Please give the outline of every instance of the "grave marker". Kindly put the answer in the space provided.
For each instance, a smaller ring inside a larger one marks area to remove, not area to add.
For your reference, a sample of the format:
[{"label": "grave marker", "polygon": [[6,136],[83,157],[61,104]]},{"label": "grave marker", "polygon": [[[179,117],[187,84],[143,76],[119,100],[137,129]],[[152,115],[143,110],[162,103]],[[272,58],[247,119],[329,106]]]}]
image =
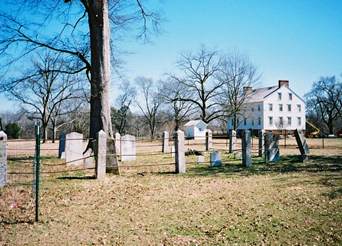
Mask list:
[{"label": "grave marker", "polygon": [[264,155],[265,151],[265,143],[264,139],[265,131],[263,130],[259,130],[258,135],[258,156],[261,157]]},{"label": "grave marker", "polygon": [[276,162],[280,160],[280,155],[278,143],[279,141],[279,137],[275,136],[273,136],[272,132],[269,132],[265,133],[265,161],[266,163],[271,162]]},{"label": "grave marker", "polygon": [[128,135],[121,136],[121,161],[131,161],[136,160],[136,141],[135,136],[126,134]]},{"label": "grave marker", "polygon": [[210,153],[210,166],[213,167],[218,167],[222,166],[221,156],[219,152],[218,151],[214,151]]},{"label": "grave marker", "polygon": [[236,131],[234,130],[229,130],[229,153],[233,153],[236,149],[236,141],[237,143],[236,135]]},{"label": "grave marker", "polygon": [[83,150],[84,152],[83,143],[83,134],[75,132],[71,132],[66,135],[65,146],[65,160],[67,164],[67,166],[74,166],[83,165],[84,161],[83,160]]},{"label": "grave marker", "polygon": [[5,186],[7,182],[7,146],[7,136],[5,132],[1,131],[0,132],[0,188]]},{"label": "grave marker", "polygon": [[66,137],[65,133],[61,133],[59,137],[59,148],[58,157],[61,159],[65,159],[65,145]]},{"label": "grave marker", "polygon": [[243,131],[242,142],[242,164],[247,167],[253,166],[252,165],[251,146],[251,133],[249,130],[245,130]]},{"label": "grave marker", "polygon": [[298,146],[301,154],[302,161],[308,160],[309,148],[303,133],[301,130],[297,130],[297,128],[294,132],[297,143]]},{"label": "grave marker", "polygon": [[168,153],[169,151],[169,133],[166,131],[164,131],[163,134],[162,150],[163,153]]},{"label": "grave marker", "polygon": [[175,133],[175,155],[176,167],[175,169],[176,173],[185,173],[186,171],[185,154],[184,143],[185,141],[184,136],[184,132],[180,130],[177,130]]}]

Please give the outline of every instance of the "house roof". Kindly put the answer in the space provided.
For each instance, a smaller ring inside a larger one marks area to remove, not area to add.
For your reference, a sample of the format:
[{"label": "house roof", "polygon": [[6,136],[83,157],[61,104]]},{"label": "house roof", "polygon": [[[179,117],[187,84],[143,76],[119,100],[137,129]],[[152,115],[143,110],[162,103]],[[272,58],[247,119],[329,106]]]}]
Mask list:
[{"label": "house roof", "polygon": [[[265,87],[261,88],[253,89],[252,93],[247,96],[245,100],[246,103],[260,102],[265,100],[266,96],[267,97],[276,91],[281,87],[277,86],[271,86],[269,87]],[[293,89],[288,88],[291,92],[297,96],[298,98],[304,102],[305,101],[292,90]]]},{"label": "house roof", "polygon": [[200,120],[191,120],[184,125],[185,126],[196,126],[201,123],[205,125],[207,125],[204,121]]},{"label": "house roof", "polygon": [[262,101],[269,95],[276,91],[279,87],[277,86],[269,86],[271,87],[266,87],[255,89],[253,89],[252,93],[247,96],[245,100],[245,102],[249,102],[247,103],[254,102],[258,102]]}]

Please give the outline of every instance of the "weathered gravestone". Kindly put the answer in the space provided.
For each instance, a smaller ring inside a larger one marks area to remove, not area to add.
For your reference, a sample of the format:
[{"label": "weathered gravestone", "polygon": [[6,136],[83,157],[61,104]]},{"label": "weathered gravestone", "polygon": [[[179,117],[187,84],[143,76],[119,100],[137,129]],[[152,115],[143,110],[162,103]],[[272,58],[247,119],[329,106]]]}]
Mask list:
[{"label": "weathered gravestone", "polygon": [[264,141],[265,139],[264,134],[265,136],[265,131],[263,130],[259,130],[258,135],[258,156],[261,157],[264,155],[265,151],[265,141]]},{"label": "weathered gravestone", "polygon": [[116,153],[119,157],[121,153],[121,137],[120,133],[116,132],[115,135],[115,147]]},{"label": "weathered gravestone", "polygon": [[136,160],[136,141],[135,136],[131,135],[125,135],[121,137],[121,161],[131,161]]},{"label": "weathered gravestone", "polygon": [[297,128],[294,132],[297,143],[298,146],[301,154],[301,157],[302,161],[308,160],[309,148],[303,133],[301,130],[297,130]]},{"label": "weathered gravestone", "polygon": [[229,130],[229,153],[233,153],[236,149],[236,141],[237,143],[236,135],[236,131],[234,130]]},{"label": "weathered gravestone", "polygon": [[212,149],[212,144],[213,146],[212,139],[212,131],[209,129],[207,129],[206,132],[206,151],[210,151],[208,150]]},{"label": "weathered gravestone", "polygon": [[176,165],[175,169],[176,173],[185,173],[186,171],[185,149],[184,144],[185,140],[184,136],[184,132],[180,130],[177,130],[175,133],[174,137],[175,151],[175,159]]},{"label": "weathered gravestone", "polygon": [[67,164],[67,166],[76,166],[83,165],[84,162],[83,157],[84,146],[83,145],[83,134],[75,132],[71,132],[66,135],[65,148],[65,160]]},{"label": "weathered gravestone", "polygon": [[266,133],[265,134],[265,161],[266,163],[271,162],[276,162],[280,160],[280,156],[279,147],[278,142],[279,144],[279,137],[277,136],[273,136],[272,132],[268,132]]},{"label": "weathered gravestone", "polygon": [[66,138],[65,133],[61,133],[63,134],[60,134],[59,139],[59,148],[58,157],[62,159],[65,159],[65,144]]},{"label": "weathered gravestone", "polygon": [[95,152],[96,154],[96,178],[100,180],[102,180],[105,178],[106,174],[106,164],[107,144],[107,137],[106,133],[102,130],[98,132],[97,137]]},{"label": "weathered gravestone", "polygon": [[222,166],[221,156],[219,152],[218,151],[214,151],[210,153],[210,166],[213,167],[218,167]]},{"label": "weathered gravestone", "polygon": [[7,136],[5,132],[1,131],[0,132],[0,187],[2,187],[6,185],[7,181],[7,152],[6,148],[7,142]]},{"label": "weathered gravestone", "polygon": [[164,153],[168,153],[169,151],[169,133],[166,131],[163,132],[162,147],[162,152]]},{"label": "weathered gravestone", "polygon": [[251,147],[251,133],[249,130],[245,130],[243,131],[242,140],[242,164],[247,167],[250,167],[252,164]]}]

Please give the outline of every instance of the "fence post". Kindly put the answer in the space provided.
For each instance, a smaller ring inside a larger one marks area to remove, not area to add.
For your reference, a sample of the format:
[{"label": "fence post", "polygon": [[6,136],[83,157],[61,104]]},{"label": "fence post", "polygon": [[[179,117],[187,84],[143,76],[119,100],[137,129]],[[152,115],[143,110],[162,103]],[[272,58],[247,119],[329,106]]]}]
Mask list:
[{"label": "fence post", "polygon": [[258,139],[258,156],[261,157],[264,155],[265,151],[265,144],[264,140],[265,130],[259,130]]},{"label": "fence post", "polygon": [[168,153],[169,151],[169,133],[166,131],[164,131],[163,134],[162,150],[163,153]]},{"label": "fence post", "polygon": [[206,151],[210,151],[208,150],[212,149],[212,131],[209,129],[207,129],[206,132]]},{"label": "fence post", "polygon": [[236,131],[234,130],[230,130],[229,133],[229,153],[233,153],[235,151],[236,147]]},{"label": "fence post", "polygon": [[0,132],[0,188],[5,186],[7,182],[7,151],[6,147],[7,143],[7,136],[5,132],[1,131]]},{"label": "fence post", "polygon": [[184,132],[180,130],[177,130],[175,133],[175,152],[176,173],[185,173],[186,171],[185,157],[184,142],[185,141],[184,136]]},{"label": "fence post", "polygon": [[96,150],[96,179],[102,180],[105,178],[106,174],[106,163],[107,143],[107,137],[106,133],[102,130],[101,130],[97,133]]},{"label": "fence post", "polygon": [[242,162],[244,166],[249,167],[252,165],[251,150],[251,133],[249,130],[245,130],[243,131],[242,142]]},{"label": "fence post", "polygon": [[39,124],[36,123],[35,128],[36,145],[35,146],[35,221],[38,222],[39,218],[39,194],[40,176],[40,128]]}]

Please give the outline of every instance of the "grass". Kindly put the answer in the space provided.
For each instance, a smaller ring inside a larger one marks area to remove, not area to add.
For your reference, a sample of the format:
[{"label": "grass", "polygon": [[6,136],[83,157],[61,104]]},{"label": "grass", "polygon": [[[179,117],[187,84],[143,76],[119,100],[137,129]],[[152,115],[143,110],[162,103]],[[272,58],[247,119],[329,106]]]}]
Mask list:
[{"label": "grass", "polygon": [[[170,172],[174,167],[153,167],[125,168],[122,176],[110,175],[102,182],[92,179],[93,171],[70,171],[64,166],[51,166],[62,161],[49,156],[42,160],[43,166],[42,171],[59,171],[44,174],[42,179],[40,223],[33,223],[34,213],[31,187],[23,186],[8,186],[0,190],[0,244],[58,245],[62,244],[145,245],[212,245],[249,244],[288,245],[300,244],[319,245],[342,245],[342,159],[340,149],[324,150],[324,157],[318,149],[312,151],[309,161],[303,163],[290,151],[287,155],[284,150],[281,162],[265,165],[260,158],[254,158],[252,167],[247,169],[241,165],[241,161],[232,159],[228,154],[222,154],[224,166],[214,169],[205,164],[187,164],[187,173],[183,175],[176,175]],[[125,164],[132,165],[143,163],[168,163],[172,157],[144,156],[141,160]],[[9,161],[10,171],[20,169],[17,165],[20,158]],[[189,156],[186,161],[193,162],[195,157]],[[32,170],[28,163],[25,169]]]}]

